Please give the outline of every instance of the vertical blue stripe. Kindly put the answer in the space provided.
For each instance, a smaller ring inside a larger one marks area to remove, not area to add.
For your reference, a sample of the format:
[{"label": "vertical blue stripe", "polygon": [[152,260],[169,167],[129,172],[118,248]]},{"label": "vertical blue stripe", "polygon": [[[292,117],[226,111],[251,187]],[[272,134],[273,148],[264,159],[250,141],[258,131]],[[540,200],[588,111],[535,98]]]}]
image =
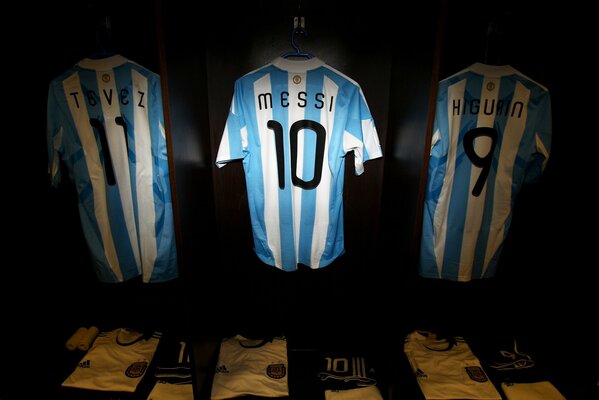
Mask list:
[{"label": "vertical blue stripe", "polygon": [[160,81],[159,77],[151,73],[146,72],[148,83],[147,105],[149,114],[149,124],[153,156],[153,168],[154,204],[156,216],[155,221],[157,255],[152,274],[151,281],[164,281],[172,279],[178,276],[178,267],[171,193],[166,140],[159,126],[164,126],[164,120]]},{"label": "vertical blue stripe", "polygon": [[[345,124],[351,115],[352,110],[349,110],[348,103],[351,99],[347,97],[355,92],[353,91],[358,89],[351,82],[330,70],[326,69],[323,74],[335,84],[338,88],[337,98],[334,100],[335,104],[335,111],[333,127],[333,132],[327,132],[328,137],[330,135],[328,152],[329,166],[333,176],[333,182],[341,181],[337,189],[342,189],[343,187],[345,161],[343,147],[343,135],[346,128]],[[326,98],[325,107],[328,114],[330,107],[330,98]],[[338,192],[333,190],[331,193],[331,199],[335,198]]]},{"label": "vertical blue stripe", "polygon": [[[323,74],[334,83],[338,88],[337,96],[334,100],[335,104],[335,112],[332,132],[326,132],[330,137],[328,151],[328,164],[322,168],[330,168],[332,176],[330,191],[329,208],[329,222],[325,249],[321,257],[320,265],[328,265],[337,257],[345,252],[344,247],[343,191],[345,172],[345,154],[343,144],[343,138],[347,125],[351,124],[350,117],[359,115],[359,110],[351,107],[350,103],[354,95],[359,95],[359,88],[351,82],[329,69],[325,69]],[[326,113],[330,108],[330,98],[326,98]]]},{"label": "vertical blue stripe", "polygon": [[[521,78],[517,79],[515,77],[512,81],[515,91],[516,83],[520,83],[531,91],[527,107],[528,116],[522,137],[515,160],[515,164],[512,173],[512,204],[514,203],[523,183],[536,175],[541,173],[541,165],[537,164],[540,160],[533,156],[536,151],[536,134],[544,136],[547,128],[540,128],[539,125],[552,121],[550,117],[545,117],[538,114],[544,110],[540,109],[540,101],[545,99],[544,92],[539,88],[531,85],[531,81],[525,81]],[[536,163],[536,173],[532,173],[530,167]],[[507,118],[512,114],[508,114]]]},{"label": "vertical blue stripe", "polygon": [[434,218],[435,212],[439,202],[439,198],[443,185],[444,177],[446,172],[448,147],[449,141],[448,135],[449,129],[448,125],[449,121],[447,112],[448,100],[448,82],[442,82],[439,86],[436,106],[434,126],[433,132],[439,132],[440,138],[431,150],[429,161],[423,216],[423,226],[420,257],[420,274],[425,277],[439,277],[439,264],[442,264],[442,260],[437,260],[434,249],[435,245]]},{"label": "vertical blue stripe", "polygon": [[[130,176],[130,180],[134,218],[136,226],[139,227],[139,222],[137,196],[136,167],[134,124],[134,108],[136,105],[136,96],[132,84],[131,69],[129,66],[114,68],[115,84],[118,92],[113,97],[113,101],[118,101],[120,114],[124,121],[127,133],[126,137],[128,149],[127,153]],[[138,243],[141,243],[139,232],[136,232]],[[124,132],[119,130],[119,134]],[[136,250],[141,253],[140,249]]]},{"label": "vertical blue stripe", "polygon": [[[478,115],[470,114],[468,108],[462,116],[456,152],[454,179],[450,201],[448,209],[447,226],[447,232],[443,264],[442,277],[447,278],[456,279],[459,274],[459,269],[463,236],[465,235],[464,226],[470,194],[470,179],[472,164],[465,153],[463,145],[463,137],[468,131],[477,127]],[[473,75],[468,78],[465,89],[463,101],[469,106],[472,99],[481,99],[482,76]]]},{"label": "vertical blue stripe", "polygon": [[[490,235],[490,229],[493,216],[495,189],[498,167],[499,158],[504,137],[504,132],[508,119],[504,114],[505,107],[511,102],[514,91],[514,81],[503,77],[499,84],[499,89],[498,102],[496,103],[495,114],[499,111],[498,106],[500,100],[503,103],[501,115],[496,115],[493,128],[498,132],[496,147],[493,155],[492,166],[486,181],[485,186],[486,193],[483,218],[481,222],[481,230],[478,237],[475,252],[473,269],[472,274],[472,278],[482,278],[487,247],[488,240]],[[493,259],[489,262],[493,265]]]},{"label": "vertical blue stripe", "polygon": [[[273,67],[269,67],[273,104],[272,115],[273,120],[279,122],[283,128],[283,143],[284,155],[276,154],[277,158],[283,156],[284,158],[285,184],[283,189],[278,188],[279,219],[281,259],[283,270],[290,271],[297,269],[295,242],[294,237],[293,202],[292,197],[293,187],[291,179],[291,167],[290,140],[289,131],[291,122],[289,117],[289,113],[293,106],[294,99],[289,99],[290,107],[283,107],[281,103],[281,92],[285,91],[288,92],[288,73]],[[268,133],[274,135],[274,130]]]},{"label": "vertical blue stripe", "polygon": [[[131,245],[123,211],[118,185],[109,185],[105,181],[106,198],[109,223],[114,245],[116,250],[123,277],[126,280],[138,275],[137,269],[137,265]],[[103,116],[100,96],[104,96],[97,86],[97,76],[95,71],[85,70],[80,73],[81,86],[84,92],[90,118],[97,118],[105,127],[105,121]],[[98,148],[100,148],[99,134],[96,129],[93,129]],[[101,159],[104,164],[104,158],[102,153]],[[108,150],[102,149],[101,153]],[[93,95],[87,91],[93,91]],[[105,171],[105,164],[102,169]],[[115,96],[112,101],[116,101]],[[91,97],[95,100],[90,101]]]},{"label": "vertical blue stripe", "polygon": [[[236,100],[238,105],[244,109],[235,109],[237,115],[242,115],[245,119],[248,136],[248,147],[251,149],[257,149],[259,151],[252,151],[251,156],[243,158],[243,163],[245,174],[249,208],[254,238],[255,251],[259,258],[266,262],[272,262],[273,258],[273,254],[268,247],[264,217],[264,181],[262,167],[262,158],[259,150],[261,146],[256,114],[256,108],[253,85],[255,81],[264,76],[267,72],[266,70],[260,70],[238,82],[235,93]],[[236,130],[235,135],[229,136],[229,140],[234,136],[238,136],[241,141],[240,135]]]},{"label": "vertical blue stripe", "polygon": [[[316,206],[316,200],[317,188],[307,190],[302,190],[301,222],[299,244],[299,261],[304,264],[311,265],[312,251],[312,244],[314,229]],[[316,108],[315,97],[317,93],[323,93],[323,68],[307,72],[306,77],[306,90],[308,102],[305,111],[305,119],[320,123],[321,110]],[[315,171],[316,149],[316,132],[306,129],[303,131],[304,143],[304,153],[302,179],[309,182],[314,176]],[[323,165],[323,168],[328,167]]]},{"label": "vertical blue stripe", "polygon": [[[75,123],[69,109],[68,103],[63,89],[62,82],[73,74],[72,70],[57,78],[60,84],[52,85],[57,101],[56,107],[61,109],[49,109],[48,112],[64,115],[65,120],[59,122],[64,129],[63,138],[63,146],[66,153],[61,155],[63,161],[69,170],[69,174],[74,183],[78,193],[78,205],[83,233],[90,250],[95,271],[99,279],[106,282],[117,282],[117,277],[110,269],[106,267],[107,263],[102,244],[101,234],[94,213],[94,205],[93,190],[90,180],[90,176],[85,159],[81,141],[75,129]],[[80,93],[76,98],[81,108],[87,104],[84,94]],[[83,91],[83,82],[80,83]]]}]

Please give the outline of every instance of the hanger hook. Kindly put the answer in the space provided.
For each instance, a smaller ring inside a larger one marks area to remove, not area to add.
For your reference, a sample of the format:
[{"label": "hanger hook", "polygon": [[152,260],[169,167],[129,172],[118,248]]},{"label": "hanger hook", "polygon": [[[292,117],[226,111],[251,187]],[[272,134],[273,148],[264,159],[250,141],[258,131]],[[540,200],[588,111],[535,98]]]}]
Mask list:
[{"label": "hanger hook", "polygon": [[297,34],[301,34],[307,37],[307,33],[303,27],[299,26],[298,26],[293,29],[291,37],[291,44],[294,49],[297,53],[301,53],[301,50],[297,43],[295,38]]}]

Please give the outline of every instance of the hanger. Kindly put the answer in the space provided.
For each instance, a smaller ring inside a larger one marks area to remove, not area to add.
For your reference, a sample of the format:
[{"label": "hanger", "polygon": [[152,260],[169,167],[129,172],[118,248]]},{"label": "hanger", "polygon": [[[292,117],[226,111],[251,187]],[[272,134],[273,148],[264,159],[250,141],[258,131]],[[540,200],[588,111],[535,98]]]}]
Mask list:
[{"label": "hanger", "polygon": [[485,44],[484,55],[483,60],[485,64],[496,65],[500,63],[501,56],[500,52],[500,48],[502,32],[502,27],[500,23],[490,21],[487,26],[487,34]]},{"label": "hanger", "polygon": [[112,35],[111,22],[110,17],[106,16],[101,21],[96,28],[96,51],[89,56],[89,58],[96,59],[100,59],[110,57],[116,54],[110,50],[112,39]]},{"label": "hanger", "polygon": [[284,53],[281,57],[285,58],[294,57],[300,57],[310,59],[314,57],[312,53],[301,51],[300,47],[296,44],[296,35],[300,34],[307,37],[307,32],[304,26],[304,17],[294,17],[294,28],[291,35],[291,45],[295,51],[291,52]]},{"label": "hanger", "polygon": [[508,40],[508,33],[511,23],[512,14],[510,10],[498,10],[489,20],[487,26],[486,38],[483,59],[483,63],[491,65],[502,65],[506,63],[506,51],[507,49],[506,44]]}]

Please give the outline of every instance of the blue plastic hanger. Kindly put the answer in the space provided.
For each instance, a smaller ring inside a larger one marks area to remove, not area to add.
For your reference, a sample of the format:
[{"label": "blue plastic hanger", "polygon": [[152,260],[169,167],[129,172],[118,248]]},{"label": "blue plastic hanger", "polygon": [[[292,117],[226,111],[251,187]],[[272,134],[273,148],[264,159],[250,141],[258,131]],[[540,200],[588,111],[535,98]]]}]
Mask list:
[{"label": "blue plastic hanger", "polygon": [[110,18],[106,16],[98,25],[96,28],[96,51],[89,56],[89,58],[96,59],[100,59],[110,57],[116,54],[110,50],[112,39],[112,32]]},{"label": "blue plastic hanger", "polygon": [[311,53],[307,52],[303,52],[297,44],[295,38],[297,34],[301,34],[307,37],[307,31],[301,26],[296,26],[293,30],[291,36],[291,46],[296,50],[293,52],[287,52],[282,55],[283,58],[296,57],[302,57],[308,59],[315,57]]}]

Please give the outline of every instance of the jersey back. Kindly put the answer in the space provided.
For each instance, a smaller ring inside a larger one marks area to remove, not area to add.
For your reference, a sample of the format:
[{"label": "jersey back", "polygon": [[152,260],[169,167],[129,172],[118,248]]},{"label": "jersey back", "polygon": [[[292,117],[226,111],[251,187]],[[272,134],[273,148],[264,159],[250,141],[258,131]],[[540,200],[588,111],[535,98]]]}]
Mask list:
[{"label": "jersey back", "polygon": [[47,114],[47,133],[49,156],[49,170],[54,186],[60,182],[62,160],[78,193],[79,209],[84,234],[91,253],[98,279],[105,282],[120,282],[142,275],[144,282],[158,282],[173,279],[178,275],[171,198],[159,76],[119,55],[97,60],[84,59],[50,83]]},{"label": "jersey back", "polygon": [[544,168],[549,155],[551,136],[551,104],[548,90],[509,66],[493,66],[477,63],[439,83],[433,136],[431,148],[424,209],[420,264],[420,274],[424,277],[463,281],[494,276],[504,240],[509,228],[515,199],[523,183],[536,180]]},{"label": "jersey back", "polygon": [[362,174],[364,161],[383,156],[373,120],[359,85],[317,58],[305,60],[290,60],[278,58],[271,63],[237,80],[232,103],[215,163],[220,167],[235,159],[243,159],[256,255],[265,263],[287,271],[296,270],[299,263],[315,268],[327,266],[344,252],[343,209],[344,155],[353,150],[356,174]]}]

